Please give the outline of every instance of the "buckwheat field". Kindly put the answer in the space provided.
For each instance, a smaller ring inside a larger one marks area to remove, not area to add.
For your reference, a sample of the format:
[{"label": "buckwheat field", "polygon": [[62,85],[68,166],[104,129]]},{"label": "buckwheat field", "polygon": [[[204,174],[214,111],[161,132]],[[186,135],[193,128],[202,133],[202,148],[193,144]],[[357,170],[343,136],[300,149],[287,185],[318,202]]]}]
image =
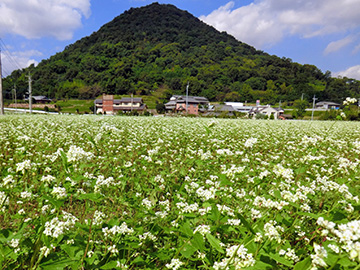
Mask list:
[{"label": "buckwheat field", "polygon": [[57,116],[32,116],[6,116],[0,118],[0,263],[2,269],[258,269],[360,269],[360,219],[359,215],[360,167],[360,122],[284,121],[187,118]]}]

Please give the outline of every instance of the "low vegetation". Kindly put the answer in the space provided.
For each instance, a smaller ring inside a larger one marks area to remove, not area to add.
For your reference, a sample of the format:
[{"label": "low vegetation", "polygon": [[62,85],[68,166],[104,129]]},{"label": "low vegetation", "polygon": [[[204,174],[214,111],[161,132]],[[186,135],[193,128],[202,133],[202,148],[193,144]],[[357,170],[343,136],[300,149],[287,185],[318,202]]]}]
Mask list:
[{"label": "low vegetation", "polygon": [[2,269],[268,269],[359,269],[360,262],[359,171],[360,142],[359,138],[360,126],[358,122],[284,121],[189,118],[119,117],[89,116],[7,116],[0,117],[0,264]]}]

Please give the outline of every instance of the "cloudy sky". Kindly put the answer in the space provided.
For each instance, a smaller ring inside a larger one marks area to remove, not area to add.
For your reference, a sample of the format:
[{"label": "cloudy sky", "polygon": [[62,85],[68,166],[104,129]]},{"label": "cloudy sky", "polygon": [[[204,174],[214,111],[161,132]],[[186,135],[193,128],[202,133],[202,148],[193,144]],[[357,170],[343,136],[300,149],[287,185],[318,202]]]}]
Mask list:
[{"label": "cloudy sky", "polygon": [[[291,58],[294,62],[317,65],[323,72],[328,70],[335,76],[346,76],[352,78],[360,79],[360,0],[232,0],[170,0],[157,2],[173,4],[181,9],[185,10],[221,31],[225,31],[234,36],[239,40],[249,44],[260,50],[282,57]],[[63,50],[67,46],[99,29],[103,25],[130,8],[143,6],[154,2],[145,0],[0,0],[0,45],[2,50],[3,70],[3,76],[7,76],[15,69],[26,67],[32,63],[37,63]]]}]

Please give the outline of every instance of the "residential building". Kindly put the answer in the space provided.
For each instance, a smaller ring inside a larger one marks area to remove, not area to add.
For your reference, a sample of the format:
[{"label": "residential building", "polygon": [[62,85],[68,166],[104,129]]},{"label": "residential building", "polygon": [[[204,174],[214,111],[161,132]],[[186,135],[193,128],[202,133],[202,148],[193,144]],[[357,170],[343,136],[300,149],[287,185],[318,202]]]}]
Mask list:
[{"label": "residential building", "polygon": [[205,116],[218,116],[222,115],[230,116],[234,116],[234,112],[236,112],[232,105],[224,104],[216,104],[212,105],[209,105],[209,107],[207,111],[204,115]]},{"label": "residential building", "polygon": [[[32,99],[33,103],[42,104],[51,103],[49,102],[53,101],[45,96],[32,96]],[[25,101],[28,101],[29,99],[29,97],[25,98]]]},{"label": "residential building", "polygon": [[145,111],[148,107],[144,103],[142,98],[130,97],[124,97],[120,99],[114,99],[114,95],[107,95],[103,94],[102,99],[96,99],[95,102],[96,113],[116,114],[116,113],[120,111],[126,113],[126,112],[135,111],[141,112]]},{"label": "residential building", "polygon": [[269,105],[260,105],[252,108],[249,112],[249,117],[251,118],[256,117],[257,114],[263,114],[270,118],[271,116],[272,114],[274,118],[275,119],[279,119],[282,114],[283,116],[284,110],[281,108],[274,108]]},{"label": "residential building", "polygon": [[165,110],[168,112],[180,113],[197,115],[201,112],[205,112],[208,106],[209,106],[209,102],[207,98],[203,97],[193,96],[189,96],[175,95],[171,97],[169,102],[165,104]]},{"label": "residential building", "polygon": [[245,105],[244,107],[244,103],[238,102],[224,102],[225,105],[231,105],[236,112],[245,113],[249,113],[249,111],[254,107],[252,106],[247,106]]},{"label": "residential building", "polygon": [[319,110],[323,110],[338,109],[340,108],[341,104],[333,102],[326,101],[322,101],[315,104],[315,109]]}]

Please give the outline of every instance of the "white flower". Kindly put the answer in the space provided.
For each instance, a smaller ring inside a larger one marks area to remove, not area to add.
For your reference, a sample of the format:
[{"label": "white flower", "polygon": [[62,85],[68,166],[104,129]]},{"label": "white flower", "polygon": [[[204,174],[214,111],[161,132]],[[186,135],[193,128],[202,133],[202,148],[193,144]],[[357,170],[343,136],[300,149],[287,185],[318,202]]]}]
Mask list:
[{"label": "white flower", "polygon": [[176,270],[181,267],[181,265],[185,264],[178,259],[172,259],[170,264],[166,264],[165,267],[169,269]]},{"label": "white flower", "polygon": [[113,245],[108,247],[108,251],[113,255],[114,255],[118,254],[119,251],[118,250],[116,247],[116,245]]},{"label": "white flower", "polygon": [[146,240],[156,241],[157,240],[156,236],[155,236],[150,232],[146,232],[142,235],[139,235],[139,238],[141,242],[145,241]]},{"label": "white flower", "polygon": [[87,152],[82,149],[82,148],[72,145],[71,145],[66,155],[68,160],[68,162],[75,162],[85,160],[91,160],[94,156],[91,152]]},{"label": "white flower", "polygon": [[356,98],[352,98],[348,97],[343,101],[343,105],[348,105],[353,104],[357,102],[357,99]]},{"label": "white flower", "polygon": [[210,233],[210,226],[208,225],[200,225],[196,227],[194,231],[194,235],[197,231],[198,232],[202,235],[204,236],[208,233]]},{"label": "white flower", "polygon": [[50,250],[51,251],[48,247],[44,246],[40,248],[40,254],[41,254],[45,257],[46,257],[50,254]]},{"label": "white flower", "polygon": [[244,144],[245,147],[248,148],[252,148],[255,143],[257,143],[257,140],[259,139],[255,138],[250,138],[246,140]]},{"label": "white flower", "polygon": [[17,248],[19,244],[20,240],[18,239],[11,239],[11,242],[10,240],[9,245],[13,248]]},{"label": "white flower", "polygon": [[62,218],[55,217],[52,220],[45,223],[45,228],[43,233],[54,238],[58,238],[61,235],[73,228],[75,224],[78,219],[74,216],[64,211],[63,210],[63,214]]},{"label": "white flower", "polygon": [[57,198],[58,199],[63,199],[67,197],[66,188],[62,187],[55,186],[51,192],[51,194]]},{"label": "white flower", "polygon": [[106,215],[100,211],[96,210],[93,217],[93,224],[96,225],[101,225],[103,223],[103,219],[106,218]]},{"label": "white flower", "polygon": [[50,175],[45,175],[47,176],[42,176],[41,181],[42,182],[43,182],[48,185],[48,184],[52,184],[50,183],[55,182],[56,178]]},{"label": "white flower", "polygon": [[25,191],[23,192],[21,192],[20,197],[24,199],[29,198],[31,198],[32,194],[31,192]]},{"label": "white flower", "polygon": [[6,176],[3,180],[3,183],[0,183],[0,187],[11,188],[13,188],[15,183],[15,181],[12,175],[10,175]]},{"label": "white flower", "polygon": [[150,199],[144,198],[142,201],[142,205],[145,206],[146,209],[149,210],[153,207],[153,205],[152,201],[148,200]]},{"label": "white flower", "polygon": [[120,226],[116,225],[114,225],[110,230],[108,227],[102,228],[102,232],[104,233],[105,238],[109,237],[109,236],[124,235],[126,234],[129,235],[135,232],[134,231],[131,227],[130,229],[124,221]]},{"label": "white flower", "polygon": [[326,267],[327,265],[325,261],[324,260],[327,256],[327,252],[324,247],[321,246],[315,243],[314,244],[314,248],[315,254],[312,254],[310,255],[312,260],[312,265],[316,267],[317,266]]},{"label": "white flower", "polygon": [[226,224],[234,226],[239,226],[241,222],[241,220],[239,219],[228,219],[226,223]]},{"label": "white flower", "polygon": [[32,165],[30,160],[26,160],[24,161],[16,164],[16,172],[22,172],[24,175],[25,171],[26,170],[32,169],[31,168]]}]

